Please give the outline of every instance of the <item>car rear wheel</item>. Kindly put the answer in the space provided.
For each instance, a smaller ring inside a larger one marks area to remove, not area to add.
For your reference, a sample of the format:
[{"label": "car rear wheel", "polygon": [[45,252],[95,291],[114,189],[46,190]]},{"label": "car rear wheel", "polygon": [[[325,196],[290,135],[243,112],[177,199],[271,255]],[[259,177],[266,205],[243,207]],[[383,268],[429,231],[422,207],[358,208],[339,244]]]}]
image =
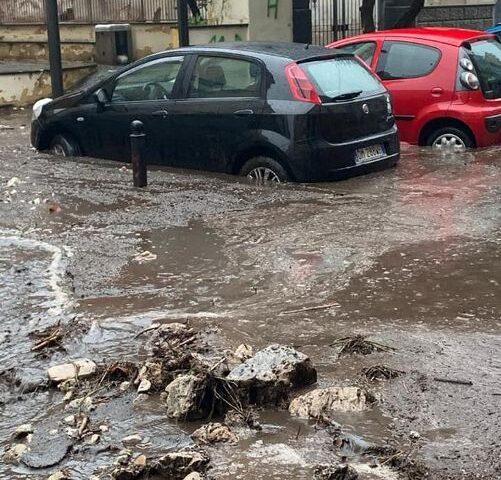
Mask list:
[{"label": "car rear wheel", "polygon": [[70,137],[63,135],[56,135],[50,144],[50,152],[57,156],[72,157],[81,155],[80,149],[77,143]]},{"label": "car rear wheel", "polygon": [[443,127],[433,132],[428,138],[426,144],[436,150],[459,152],[465,151],[468,148],[474,148],[474,142],[469,133],[457,127]]},{"label": "car rear wheel", "polygon": [[243,176],[247,177],[248,180],[257,185],[276,184],[287,182],[290,178],[282,165],[275,160],[269,157],[254,157],[245,163],[240,173]]}]

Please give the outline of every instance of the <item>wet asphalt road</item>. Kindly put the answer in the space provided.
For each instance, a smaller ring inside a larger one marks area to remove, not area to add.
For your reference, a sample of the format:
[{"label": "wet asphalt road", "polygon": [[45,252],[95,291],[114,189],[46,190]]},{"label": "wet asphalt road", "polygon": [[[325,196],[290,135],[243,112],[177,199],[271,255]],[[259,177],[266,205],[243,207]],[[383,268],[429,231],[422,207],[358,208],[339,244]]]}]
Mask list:
[{"label": "wet asphalt road", "polygon": [[[142,356],[142,344],[133,336],[156,321],[189,320],[195,327],[214,326],[232,348],[244,342],[259,348],[273,342],[294,345],[310,355],[319,372],[320,386],[358,383],[361,367],[383,364],[408,372],[403,378],[374,387],[383,397],[377,409],[368,413],[346,415],[338,420],[356,435],[381,444],[390,439],[406,446],[410,430],[421,434],[418,458],[432,470],[434,479],[500,479],[501,283],[501,146],[472,153],[445,155],[408,147],[397,169],[331,184],[287,185],[274,188],[255,188],[240,179],[203,173],[156,169],[150,173],[150,187],[144,192],[131,188],[131,172],[125,164],[91,159],[65,160],[37,153],[30,149],[25,114],[0,115],[0,250],[1,360],[0,448],[19,423],[54,425],[64,416],[61,394],[35,388],[44,378],[47,366],[84,355],[98,362],[127,358],[135,361]],[[264,432],[212,452],[214,478],[310,479],[313,465],[334,459],[329,436],[280,412],[263,412]],[[145,452],[158,452],[176,443],[185,443],[193,426],[168,424],[157,398],[137,413],[126,399],[107,414],[119,420],[111,430],[116,439],[137,431],[151,439]],[[31,332],[74,318],[85,327],[65,342],[66,352],[56,352],[47,357],[33,356]],[[396,348],[396,353],[338,358],[331,344],[336,338],[360,332]],[[86,479],[96,466],[111,461],[108,455],[83,452],[66,463],[76,478]],[[25,468],[0,466],[0,479],[33,478]],[[434,377],[470,380],[473,386],[437,383]],[[378,475],[369,469],[361,478],[407,478],[391,472]],[[295,313],[290,311],[327,304],[332,308]]]}]

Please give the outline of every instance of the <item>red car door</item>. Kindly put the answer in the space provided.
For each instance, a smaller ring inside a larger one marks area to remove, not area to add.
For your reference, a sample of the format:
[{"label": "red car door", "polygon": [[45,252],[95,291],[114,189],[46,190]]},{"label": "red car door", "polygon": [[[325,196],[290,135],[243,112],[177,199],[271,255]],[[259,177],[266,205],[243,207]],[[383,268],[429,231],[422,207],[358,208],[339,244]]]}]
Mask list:
[{"label": "red car door", "polygon": [[386,39],[383,44],[377,62],[375,70],[392,96],[395,115],[400,132],[401,140],[413,144],[418,144],[421,129],[425,122],[432,117],[447,111],[453,98],[455,75],[450,75],[446,66],[447,60],[444,56],[447,45],[435,45],[419,43],[411,40],[395,39]]}]

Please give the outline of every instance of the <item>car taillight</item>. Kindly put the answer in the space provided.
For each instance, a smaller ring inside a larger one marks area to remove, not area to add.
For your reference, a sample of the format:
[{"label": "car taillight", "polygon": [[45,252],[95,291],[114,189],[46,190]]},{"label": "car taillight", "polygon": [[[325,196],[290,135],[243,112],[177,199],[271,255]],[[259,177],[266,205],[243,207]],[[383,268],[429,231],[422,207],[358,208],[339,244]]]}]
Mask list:
[{"label": "car taillight", "polygon": [[314,86],[300,66],[295,63],[292,63],[286,67],[285,73],[290,86],[291,92],[295,99],[303,102],[307,102],[315,104],[322,104],[321,100]]},{"label": "car taillight", "polygon": [[472,90],[477,90],[481,87],[480,86],[479,80],[475,74],[471,72],[463,72],[460,76],[460,80],[463,85],[468,88]]}]

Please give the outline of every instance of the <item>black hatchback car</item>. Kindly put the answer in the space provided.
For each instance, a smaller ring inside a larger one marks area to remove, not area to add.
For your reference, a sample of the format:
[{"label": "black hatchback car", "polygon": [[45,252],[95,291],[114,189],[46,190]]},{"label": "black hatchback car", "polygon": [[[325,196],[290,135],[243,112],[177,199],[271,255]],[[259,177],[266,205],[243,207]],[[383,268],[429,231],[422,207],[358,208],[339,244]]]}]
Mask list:
[{"label": "black hatchback car", "polygon": [[379,81],[362,62],[352,55],[325,48],[286,43],[237,43],[183,48],[149,56],[127,67],[95,85],[53,100],[43,100],[34,105],[32,128],[32,143],[35,148],[69,156],[87,155],[125,161],[130,158],[130,125],[135,120],[143,121],[147,137],[145,153],[148,163],[244,175],[257,182],[314,181],[329,179],[342,172],[362,173],[370,169],[394,166],[399,158],[399,141],[389,95]]}]

